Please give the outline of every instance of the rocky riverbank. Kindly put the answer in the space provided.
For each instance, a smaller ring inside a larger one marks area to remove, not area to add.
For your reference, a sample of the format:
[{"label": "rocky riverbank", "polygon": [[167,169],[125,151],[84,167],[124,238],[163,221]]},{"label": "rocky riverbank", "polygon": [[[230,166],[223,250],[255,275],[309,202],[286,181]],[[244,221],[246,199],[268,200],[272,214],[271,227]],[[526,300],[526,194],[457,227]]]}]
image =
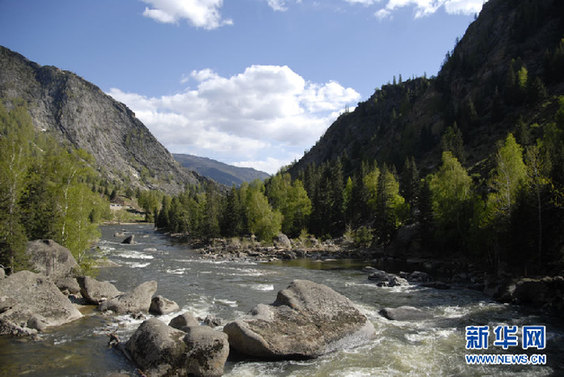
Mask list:
[{"label": "rocky riverbank", "polygon": [[185,238],[181,235],[170,235],[174,238],[188,242],[194,250],[206,258],[214,260],[235,260],[259,262],[270,262],[278,260],[291,260],[305,258],[317,260],[338,259],[355,259],[364,260],[371,259],[374,254],[373,250],[358,248],[354,247],[352,242],[343,237],[336,239],[330,239],[322,241],[312,236],[301,239],[289,239],[285,234],[280,234],[270,243],[263,243],[258,241],[253,237],[216,238],[206,242],[190,240]]},{"label": "rocky riverbank", "polygon": [[186,312],[174,318],[167,324],[157,317],[179,311],[179,304],[156,294],[158,283],[153,280],[145,282],[127,292],[121,292],[112,283],[81,275],[76,262],[69,250],[51,240],[38,240],[28,244],[27,250],[32,268],[39,272],[20,271],[5,277],[2,269],[0,276],[0,335],[33,336],[51,327],[57,327],[83,317],[80,310],[88,305],[96,306],[101,315],[128,315],[136,319],[146,319],[126,342],[121,342],[117,335],[110,334],[110,345],[115,346],[143,371],[140,375],[163,376],[170,375],[221,376],[231,348],[243,357],[281,360],[314,358],[342,347],[349,347],[364,343],[374,337],[374,326],[354,305],[350,300],[324,285],[305,280],[296,280],[286,289],[279,292],[274,303],[270,305],[259,304],[248,315],[235,320],[221,328],[221,321],[210,317],[200,322]]},{"label": "rocky riverbank", "polygon": [[[206,243],[188,240],[197,252],[207,259],[249,262],[272,262],[280,260],[308,259],[324,261],[337,259],[354,259],[364,261],[371,276],[370,280],[381,286],[393,286],[410,281],[430,288],[447,289],[451,286],[464,287],[481,291],[499,302],[523,305],[562,317],[564,312],[564,277],[560,275],[527,277],[505,275],[501,276],[486,272],[483,267],[460,260],[450,260],[444,259],[402,256],[398,255],[396,248],[390,249],[368,249],[355,247],[354,243],[345,237],[321,241],[312,236],[300,239],[289,239],[285,234],[279,234],[271,244],[260,243],[252,237],[214,239]],[[380,271],[381,279],[377,278],[375,271]],[[182,238],[182,235],[171,235],[175,238]],[[398,274],[391,274],[384,271],[393,271]]]}]

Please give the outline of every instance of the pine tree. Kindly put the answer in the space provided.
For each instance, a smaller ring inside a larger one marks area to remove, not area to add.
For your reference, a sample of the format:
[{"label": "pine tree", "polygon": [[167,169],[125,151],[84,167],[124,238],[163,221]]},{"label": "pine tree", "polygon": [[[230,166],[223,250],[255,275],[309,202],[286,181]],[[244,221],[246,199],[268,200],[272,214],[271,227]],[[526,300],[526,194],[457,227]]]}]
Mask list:
[{"label": "pine tree", "polygon": [[406,201],[409,205],[412,217],[418,204],[418,200],[420,184],[419,172],[413,156],[410,158],[406,158],[400,179],[400,194],[404,197]]},{"label": "pine tree", "polygon": [[221,222],[221,234],[228,237],[233,237],[242,234],[241,206],[237,190],[234,185],[226,195],[224,210],[222,211]]},{"label": "pine tree", "polygon": [[456,122],[454,122],[453,126],[447,128],[443,135],[441,139],[441,148],[443,152],[449,151],[457,158],[459,162],[464,163],[466,158],[462,133],[458,127]]}]

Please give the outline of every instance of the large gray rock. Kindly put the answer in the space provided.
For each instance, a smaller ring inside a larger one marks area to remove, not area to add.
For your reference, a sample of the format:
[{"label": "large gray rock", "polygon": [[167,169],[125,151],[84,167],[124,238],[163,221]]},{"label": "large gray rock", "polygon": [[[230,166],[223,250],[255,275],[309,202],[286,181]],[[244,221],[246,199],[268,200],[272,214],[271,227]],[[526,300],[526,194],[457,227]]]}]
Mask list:
[{"label": "large gray rock", "polygon": [[376,283],[377,286],[384,287],[405,286],[409,284],[407,280],[397,275],[380,270],[373,270],[368,277],[368,279]]},{"label": "large gray rock", "polygon": [[101,303],[105,301],[113,298],[121,294],[121,293],[114,285],[109,282],[105,281],[101,282],[93,278],[86,276],[78,279],[79,284],[81,289],[81,293],[88,303],[95,305],[99,305]]},{"label": "large gray rock", "polygon": [[77,280],[77,278],[72,277],[68,276],[70,277],[66,277],[60,278],[55,281],[54,282],[57,287],[66,295],[72,294],[75,295],[81,293],[81,288]]},{"label": "large gray rock", "polygon": [[417,320],[422,320],[431,318],[431,315],[425,312],[420,309],[410,306],[402,306],[394,308],[385,308],[381,309],[379,313],[386,318],[390,320],[408,321]]},{"label": "large gray rock", "polygon": [[139,285],[131,291],[118,296],[103,302],[99,306],[100,311],[106,311],[110,310],[118,314],[134,314],[140,312],[148,312],[151,304],[151,299],[157,289],[157,281],[149,281]]},{"label": "large gray rock", "polygon": [[4,269],[0,267],[0,280],[5,278],[5,273]]},{"label": "large gray rock", "polygon": [[27,271],[20,271],[0,281],[0,334],[26,335],[41,331],[49,327],[60,326],[83,316],[49,279],[42,275]]},{"label": "large gray rock", "polygon": [[190,327],[186,328],[186,335],[183,340],[187,347],[187,356],[186,371],[188,375],[212,377],[223,375],[224,366],[229,354],[229,344],[227,334],[212,329],[206,326],[200,326],[198,327]]},{"label": "large gray rock", "polygon": [[179,307],[177,303],[173,301],[159,295],[152,298],[149,310],[151,314],[159,315],[163,315],[171,313],[179,310]]},{"label": "large gray rock", "polygon": [[553,312],[561,317],[564,317],[564,276],[547,276],[540,278],[523,278],[515,283],[515,287],[512,293],[512,298],[514,303],[529,305],[547,310]]},{"label": "large gray rock", "polygon": [[126,344],[125,348],[132,358],[143,371],[151,376],[161,376],[184,375],[213,377],[222,375],[224,367],[229,351],[229,346],[226,335],[206,327],[188,327],[186,333],[171,327],[156,319],[152,318],[142,323]]},{"label": "large gray rock", "polygon": [[279,247],[289,249],[293,246],[292,245],[290,239],[285,234],[281,233],[280,233],[278,235],[274,237],[273,241],[276,246]]},{"label": "large gray rock", "polygon": [[228,334],[230,346],[242,354],[263,359],[280,359],[313,358],[340,348],[364,343],[374,336],[374,329],[372,323],[353,304],[350,300],[326,286],[305,280],[294,280],[288,288],[279,292],[276,301],[270,305],[259,304],[248,316],[227,324],[223,331]]},{"label": "large gray rock", "polygon": [[70,251],[53,240],[47,239],[39,240],[31,241],[27,243],[26,253],[34,270],[49,277],[54,281],[61,278],[72,276],[81,270],[75,259]]},{"label": "large gray rock", "polygon": [[183,365],[182,360],[184,354],[186,350],[186,345],[182,340],[186,334],[182,331],[170,327],[156,318],[152,318],[143,322],[127,342],[125,347],[134,362],[147,374],[151,376],[160,376],[171,375],[175,372],[179,372]]},{"label": "large gray rock", "polygon": [[193,315],[187,312],[174,317],[169,323],[169,327],[170,326],[177,329],[185,331],[186,326],[187,327],[197,326],[201,325],[199,323]]}]

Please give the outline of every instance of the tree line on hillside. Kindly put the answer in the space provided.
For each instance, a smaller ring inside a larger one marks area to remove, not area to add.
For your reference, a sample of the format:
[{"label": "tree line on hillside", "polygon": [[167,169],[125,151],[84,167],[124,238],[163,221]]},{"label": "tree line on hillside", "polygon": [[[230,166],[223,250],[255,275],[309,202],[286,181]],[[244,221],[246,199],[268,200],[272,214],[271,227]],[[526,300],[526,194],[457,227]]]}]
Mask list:
[{"label": "tree line on hillside", "polygon": [[509,133],[499,144],[496,153],[486,163],[486,173],[470,175],[464,166],[465,150],[462,134],[455,123],[444,132],[441,141],[443,151],[441,164],[435,172],[422,177],[413,157],[407,158],[399,173],[395,167],[373,161],[363,162],[361,168],[350,175],[346,175],[347,156],[318,165],[310,164],[293,178],[283,170],[265,182],[255,181],[223,193],[216,185],[192,186],[180,195],[172,197],[149,191],[141,193],[140,201],[160,229],[176,233],[185,233],[195,238],[231,237],[253,234],[260,240],[268,242],[281,231],[292,237],[310,233],[321,238],[351,236],[359,246],[389,246],[401,226],[414,224],[423,254],[441,257],[467,256],[470,260],[485,262],[492,268],[524,274],[561,268],[564,258],[564,97],[560,97],[555,118],[546,124],[518,124],[516,134]]},{"label": "tree line on hillside", "polygon": [[83,150],[60,146],[54,138],[46,132],[37,131],[34,127],[26,105],[15,100],[9,110],[0,103],[0,264],[13,271],[27,267],[25,251],[27,240],[48,238],[53,239],[70,250],[80,265],[88,271],[91,261],[89,250],[91,245],[99,236],[97,225],[100,220],[109,216],[109,204],[104,195],[91,190],[101,181],[97,172],[92,169],[93,158]]}]

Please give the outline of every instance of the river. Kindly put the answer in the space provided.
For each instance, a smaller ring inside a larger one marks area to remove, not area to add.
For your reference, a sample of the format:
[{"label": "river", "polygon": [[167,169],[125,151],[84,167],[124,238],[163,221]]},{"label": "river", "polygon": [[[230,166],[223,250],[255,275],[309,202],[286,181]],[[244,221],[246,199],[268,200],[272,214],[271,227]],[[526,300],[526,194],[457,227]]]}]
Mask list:
[{"label": "river", "polygon": [[[164,235],[154,231],[150,225],[110,225],[101,227],[102,237],[98,244],[108,259],[120,265],[101,269],[97,279],[112,281],[119,290],[126,291],[147,280],[158,281],[157,293],[179,303],[182,312],[188,311],[202,318],[211,313],[227,322],[243,315],[259,303],[272,303],[279,290],[285,288],[293,279],[307,279],[327,285],[351,299],[373,321],[377,334],[374,341],[359,347],[341,350],[314,360],[271,362],[228,361],[225,368],[225,376],[483,376],[535,376],[564,375],[564,325],[553,317],[542,316],[515,306],[495,303],[479,292],[463,288],[440,290],[416,286],[385,288],[374,286],[361,270],[362,264],[354,261],[299,261],[266,263],[219,261],[206,260],[183,244],[176,243]],[[39,341],[23,338],[0,337],[0,376],[104,376],[114,373],[136,376],[135,367],[114,349],[108,348],[108,333],[115,332],[123,339],[127,339],[142,321],[126,316],[103,316],[91,308],[83,310],[84,318],[62,327],[41,334]],[[520,344],[505,351],[490,344],[487,351],[466,350],[465,326],[489,325],[491,329],[499,325],[546,325],[546,349],[522,351]],[[464,354],[503,353],[514,354],[546,354],[546,365],[466,365]],[[433,315],[433,319],[422,321],[390,321],[377,314],[382,307],[396,307],[403,305],[418,306]],[[136,245],[122,245],[113,234],[123,231],[135,235]],[[168,321],[178,312],[162,319]]]}]

